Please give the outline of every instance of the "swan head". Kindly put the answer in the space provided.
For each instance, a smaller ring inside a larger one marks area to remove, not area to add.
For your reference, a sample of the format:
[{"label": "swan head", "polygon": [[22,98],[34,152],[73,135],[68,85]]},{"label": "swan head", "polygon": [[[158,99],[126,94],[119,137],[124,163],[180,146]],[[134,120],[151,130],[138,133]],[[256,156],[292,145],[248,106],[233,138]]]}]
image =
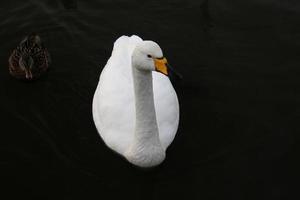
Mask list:
[{"label": "swan head", "polygon": [[158,44],[152,41],[146,41],[148,40],[138,43],[133,52],[132,57],[132,66],[136,68],[137,69],[144,71],[157,71],[162,73],[166,75],[168,75],[168,66],[167,59],[163,56],[163,52]]}]

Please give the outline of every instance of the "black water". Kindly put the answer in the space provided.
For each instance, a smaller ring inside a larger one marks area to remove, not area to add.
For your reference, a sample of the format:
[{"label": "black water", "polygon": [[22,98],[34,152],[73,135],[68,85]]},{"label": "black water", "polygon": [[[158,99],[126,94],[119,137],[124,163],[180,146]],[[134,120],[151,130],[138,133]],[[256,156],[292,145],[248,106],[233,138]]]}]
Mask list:
[{"label": "black water", "polygon": [[[300,37],[300,4],[296,1],[278,1],[256,0],[248,1],[211,0],[207,1],[177,0],[153,1],[121,0],[109,1],[39,0],[21,1],[12,0],[0,2],[0,110],[1,122],[0,145],[0,199],[111,199],[166,199],[170,198],[189,199],[295,199],[297,185],[293,183],[298,179],[299,137],[300,103],[300,61],[299,57]],[[136,169],[104,146],[93,124],[91,109],[92,97],[98,82],[99,75],[111,52],[113,43],[119,36],[133,34],[158,42],[171,63],[184,77],[183,81],[174,83],[179,99],[181,112],[180,126],[176,138],[168,150],[165,162],[157,168],[147,171]],[[36,32],[42,37],[52,57],[51,69],[47,75],[34,83],[26,83],[15,80],[8,73],[8,56],[23,37],[32,32]]]}]

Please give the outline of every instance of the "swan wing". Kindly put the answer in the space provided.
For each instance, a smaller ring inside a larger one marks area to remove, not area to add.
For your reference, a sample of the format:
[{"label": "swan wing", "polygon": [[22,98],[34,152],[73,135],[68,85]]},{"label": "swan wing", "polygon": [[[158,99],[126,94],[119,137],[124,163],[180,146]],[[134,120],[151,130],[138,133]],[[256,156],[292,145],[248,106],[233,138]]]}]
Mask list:
[{"label": "swan wing", "polygon": [[100,75],[100,79],[93,100],[93,116],[96,127],[100,135],[106,144],[111,148],[121,154],[123,154],[131,143],[133,138],[135,119],[134,91],[133,86],[131,64],[131,56],[136,44],[143,40],[137,36],[122,36],[116,40],[113,47],[112,54]]},{"label": "swan wing", "polygon": [[179,105],[176,93],[168,77],[162,74],[157,72],[153,72],[153,79],[154,101],[155,105],[156,115],[159,131],[159,135],[162,146],[166,149],[170,145],[174,138],[176,134],[178,128],[179,118]]}]

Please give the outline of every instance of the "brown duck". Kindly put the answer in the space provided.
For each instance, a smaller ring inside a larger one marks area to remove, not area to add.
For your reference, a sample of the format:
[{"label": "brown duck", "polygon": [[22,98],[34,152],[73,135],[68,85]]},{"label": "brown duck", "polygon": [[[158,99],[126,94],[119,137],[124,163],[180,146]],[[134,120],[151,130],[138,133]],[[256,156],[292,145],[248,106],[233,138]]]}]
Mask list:
[{"label": "brown duck", "polygon": [[29,80],[33,80],[41,76],[45,72],[46,72],[49,67],[50,61],[50,56],[47,49],[44,46],[42,42],[40,37],[36,34],[31,34],[23,39],[17,47],[12,53],[9,58],[9,71],[11,75],[18,79]]}]

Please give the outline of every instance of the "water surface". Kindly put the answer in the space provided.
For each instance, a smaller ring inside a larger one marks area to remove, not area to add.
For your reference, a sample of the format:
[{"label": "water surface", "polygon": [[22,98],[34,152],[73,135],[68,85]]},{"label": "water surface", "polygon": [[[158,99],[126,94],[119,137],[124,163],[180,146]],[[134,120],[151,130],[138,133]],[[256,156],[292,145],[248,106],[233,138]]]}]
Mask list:
[{"label": "water surface", "polygon": [[[292,3],[261,0],[237,2],[225,1],[186,1],[182,0],[148,1],[127,0],[105,1],[37,0],[23,1],[11,0],[0,4],[0,113],[2,121],[0,140],[0,175],[8,194],[36,199],[103,199],[105,195],[115,199],[123,198],[140,199],[158,199],[170,197],[186,199],[287,199],[295,187],[291,182],[296,168],[295,158],[299,149],[296,145],[296,135],[299,131],[299,60],[298,51],[300,43],[300,6]],[[169,61],[184,77],[183,81],[174,83],[180,102],[181,116],[178,134],[168,150],[165,162],[157,168],[149,171],[138,170],[105,147],[93,124],[91,109],[92,99],[101,71],[110,55],[114,42],[119,36],[133,34],[158,42]],[[51,71],[34,83],[26,83],[15,80],[8,73],[8,56],[23,37],[32,32],[36,32],[42,37],[52,57]]]}]

